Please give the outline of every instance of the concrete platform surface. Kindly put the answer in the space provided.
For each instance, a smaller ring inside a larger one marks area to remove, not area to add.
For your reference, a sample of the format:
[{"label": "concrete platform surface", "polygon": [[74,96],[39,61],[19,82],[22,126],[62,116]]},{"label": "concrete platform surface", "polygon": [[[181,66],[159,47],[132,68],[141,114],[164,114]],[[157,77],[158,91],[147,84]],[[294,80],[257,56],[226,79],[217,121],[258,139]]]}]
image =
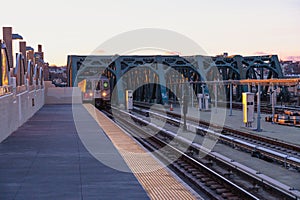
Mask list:
[{"label": "concrete platform surface", "polygon": [[[73,119],[72,112],[72,105],[46,105],[39,111],[27,122],[0,144],[0,199],[78,199],[149,199],[148,195],[133,174],[118,171],[104,165],[93,157],[85,148],[79,138]],[[126,164],[109,139],[103,136],[102,143],[112,149],[112,157],[118,162],[125,167]],[[96,124],[90,124],[89,131],[96,131],[100,134],[104,134],[99,128],[98,124],[94,122]],[[82,109],[82,119],[92,118],[86,110]],[[78,105],[80,110],[82,105]]]},{"label": "concrete platform surface", "polygon": [[151,199],[182,199],[189,200],[202,199],[206,199],[205,196],[198,194],[177,176],[167,168],[165,164],[162,163],[158,160],[144,148],[125,131],[117,125],[117,124],[95,108],[92,104],[85,104],[84,106],[94,118],[118,150],[124,159],[128,166],[134,174],[148,194]]}]

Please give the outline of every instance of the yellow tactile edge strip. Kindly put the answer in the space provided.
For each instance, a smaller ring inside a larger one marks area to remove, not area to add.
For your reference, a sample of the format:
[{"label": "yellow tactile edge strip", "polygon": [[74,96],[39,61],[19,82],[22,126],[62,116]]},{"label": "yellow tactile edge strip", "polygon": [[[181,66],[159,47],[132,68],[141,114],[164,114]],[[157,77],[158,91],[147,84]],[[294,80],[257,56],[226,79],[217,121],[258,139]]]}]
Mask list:
[{"label": "yellow tactile edge strip", "polygon": [[[140,183],[147,192],[151,199],[198,199],[187,188],[169,173],[169,171],[162,167],[161,164],[150,155],[149,154],[145,156],[145,150],[131,138],[120,128],[116,125],[108,118],[103,114],[97,110],[95,110],[94,106],[90,104],[84,104],[84,106],[97,122],[106,134],[110,139],[121,155]],[[139,153],[144,155],[142,157],[136,156]],[[149,167],[156,169],[149,171]],[[141,173],[144,168],[146,172]],[[135,156],[132,156],[133,153]]]}]

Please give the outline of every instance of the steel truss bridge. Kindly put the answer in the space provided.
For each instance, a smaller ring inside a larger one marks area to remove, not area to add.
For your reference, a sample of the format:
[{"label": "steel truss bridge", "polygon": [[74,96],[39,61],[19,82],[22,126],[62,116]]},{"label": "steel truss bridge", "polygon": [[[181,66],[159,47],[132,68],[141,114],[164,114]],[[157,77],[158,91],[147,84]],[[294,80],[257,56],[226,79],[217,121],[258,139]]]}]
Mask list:
[{"label": "steel truss bridge", "polygon": [[[119,101],[124,99],[125,90],[134,90],[134,100],[149,102],[164,103],[173,100],[178,100],[184,95],[185,87],[191,88],[192,93],[196,94],[205,92],[210,94],[212,98],[216,98],[216,94],[220,100],[228,100],[229,96],[229,86],[217,84],[213,86],[210,84],[205,84],[205,82],[234,80],[255,79],[260,80],[284,78],[278,57],[276,55],[256,56],[247,56],[245,57],[238,55],[226,57],[222,56],[214,56],[216,57],[198,55],[192,56],[164,56],[160,55],[152,56],[131,56],[127,55],[101,56],[94,55],[88,56],[68,55],[68,86],[77,86],[77,83],[85,78],[105,75],[110,78],[111,86],[116,86],[114,93]],[[234,88],[235,99],[240,102],[241,93],[249,90],[248,85],[237,84]],[[280,94],[288,101],[289,94],[285,86],[279,86],[282,87]],[[262,97],[267,95],[269,88],[268,83],[261,86],[262,88]]]}]

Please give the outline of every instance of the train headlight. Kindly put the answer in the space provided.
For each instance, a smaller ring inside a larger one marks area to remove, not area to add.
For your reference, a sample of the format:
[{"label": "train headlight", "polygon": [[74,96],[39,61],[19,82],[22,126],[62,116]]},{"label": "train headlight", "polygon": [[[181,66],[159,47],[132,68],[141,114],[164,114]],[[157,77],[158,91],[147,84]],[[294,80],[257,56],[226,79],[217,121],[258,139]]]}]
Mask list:
[{"label": "train headlight", "polygon": [[104,97],[106,97],[107,93],[105,92],[103,92],[102,95]]}]

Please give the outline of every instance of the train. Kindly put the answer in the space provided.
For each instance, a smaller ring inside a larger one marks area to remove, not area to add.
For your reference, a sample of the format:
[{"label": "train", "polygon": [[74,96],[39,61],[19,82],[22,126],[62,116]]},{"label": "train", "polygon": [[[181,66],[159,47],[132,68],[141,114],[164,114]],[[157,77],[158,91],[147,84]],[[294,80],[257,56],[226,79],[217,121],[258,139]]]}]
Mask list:
[{"label": "train", "polygon": [[99,108],[103,108],[109,104],[111,96],[110,93],[110,86],[109,79],[105,76],[101,75],[100,77],[89,77],[84,79],[78,83],[78,87],[81,89],[82,95],[82,99],[84,103],[91,103],[95,105],[95,107]]}]

